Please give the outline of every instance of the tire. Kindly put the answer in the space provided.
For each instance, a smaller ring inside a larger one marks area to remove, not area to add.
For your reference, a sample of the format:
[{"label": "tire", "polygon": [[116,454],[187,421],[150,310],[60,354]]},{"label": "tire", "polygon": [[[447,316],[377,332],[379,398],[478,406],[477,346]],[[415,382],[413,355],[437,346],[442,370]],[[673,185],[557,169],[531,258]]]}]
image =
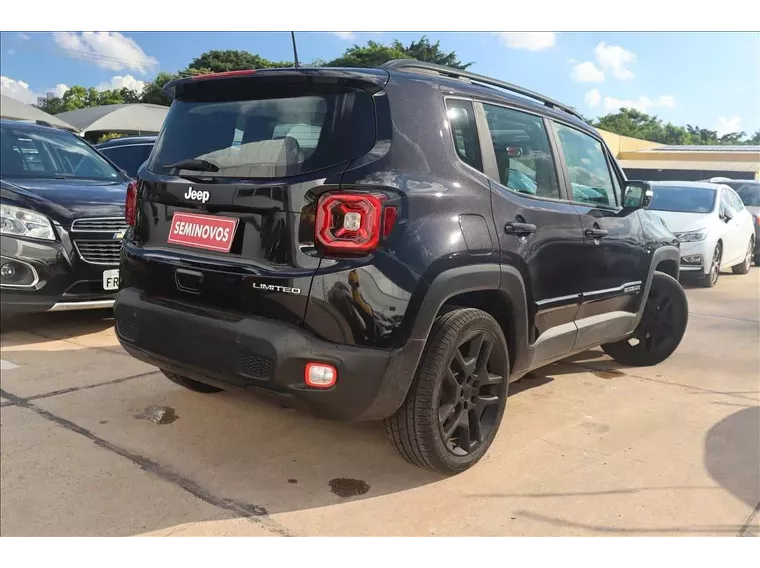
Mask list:
[{"label": "tire", "polygon": [[732,267],[733,274],[748,274],[752,265],[754,248],[754,240],[752,237],[749,242],[745,257],[742,263],[739,264]]},{"label": "tire", "polygon": [[710,271],[706,274],[701,274],[699,277],[698,282],[701,287],[711,288],[716,285],[720,275],[720,265],[722,258],[722,243],[718,241],[711,260]]},{"label": "tire", "polygon": [[509,359],[506,341],[499,325],[489,314],[477,309],[466,308],[453,310],[439,316],[433,325],[414,380],[402,406],[395,414],[385,420],[385,427],[392,446],[410,463],[446,475],[453,475],[469,469],[484,456],[496,436],[505,410],[508,391]]},{"label": "tire", "polygon": [[224,390],[223,389],[194,380],[168,371],[161,368],[161,372],[171,381],[176,384],[186,388],[194,392],[209,394],[221,392]]},{"label": "tire", "polygon": [[657,365],[668,358],[679,345],[685,332],[688,320],[688,303],[685,292],[677,280],[665,273],[655,272],[642,317],[636,329],[630,338],[613,343],[602,345],[602,349],[616,361],[624,365],[640,367]]}]

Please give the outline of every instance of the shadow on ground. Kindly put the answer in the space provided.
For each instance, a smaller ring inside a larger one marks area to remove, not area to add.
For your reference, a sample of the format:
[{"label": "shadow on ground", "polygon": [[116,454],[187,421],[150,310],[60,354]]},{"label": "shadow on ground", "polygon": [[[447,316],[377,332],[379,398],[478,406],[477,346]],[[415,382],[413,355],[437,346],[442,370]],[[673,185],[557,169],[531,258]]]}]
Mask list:
[{"label": "shadow on ground", "polygon": [[705,438],[704,461],[705,468],[714,480],[733,495],[752,508],[760,502],[760,406],[749,406],[728,416],[713,426],[707,433]]}]

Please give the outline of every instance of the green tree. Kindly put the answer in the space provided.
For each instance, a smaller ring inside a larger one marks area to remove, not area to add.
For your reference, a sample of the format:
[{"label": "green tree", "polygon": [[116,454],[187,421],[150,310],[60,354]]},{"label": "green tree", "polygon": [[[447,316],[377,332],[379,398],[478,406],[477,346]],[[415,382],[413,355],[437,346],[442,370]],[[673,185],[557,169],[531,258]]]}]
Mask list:
[{"label": "green tree", "polygon": [[454,51],[447,53],[443,52],[440,48],[440,40],[432,45],[425,35],[418,40],[414,41],[405,47],[397,40],[393,42],[394,47],[405,52],[407,57],[413,59],[451,67],[464,70],[473,64],[472,62],[465,64],[458,60],[456,53]]},{"label": "green tree", "polygon": [[51,114],[76,110],[89,107],[113,104],[119,104],[140,102],[141,98],[140,94],[133,90],[126,88],[100,91],[93,87],[87,88],[79,85],[70,87],[61,97],[54,97],[47,99],[39,105],[40,109]]},{"label": "green tree", "polygon": [[283,67],[290,67],[294,65],[290,62],[283,62],[271,61],[246,51],[238,50],[213,50],[204,53],[200,56],[192,60],[185,71],[189,74],[195,74],[199,71],[214,73],[229,71],[252,69],[259,69]]},{"label": "green tree", "polygon": [[403,50],[403,46],[392,45],[390,46],[369,40],[366,46],[355,45],[347,49],[342,56],[327,62],[326,66],[335,67],[357,67],[362,68],[377,67],[390,60],[408,58],[407,53]]},{"label": "green tree", "polygon": [[162,90],[165,85],[169,82],[180,77],[180,75],[167,72],[160,72],[154,79],[146,84],[140,98],[140,102],[144,103],[168,106],[171,104],[171,100],[164,94]]},{"label": "green tree", "polygon": [[440,47],[440,40],[432,45],[425,35],[418,40],[411,42],[408,46],[404,46],[400,41],[394,40],[389,46],[375,41],[368,41],[365,46],[354,45],[346,50],[341,56],[326,63],[327,66],[340,67],[377,67],[388,61],[395,59],[415,59],[461,69],[465,69],[473,64],[459,61],[454,51],[447,53],[442,51]]},{"label": "green tree", "polygon": [[684,127],[662,122],[657,116],[652,116],[635,109],[623,108],[615,113],[611,113],[589,122],[595,127],[618,134],[664,144],[675,145],[737,145],[760,144],[760,131],[748,138],[744,131],[725,134],[719,137],[717,131],[706,129],[691,125]]}]

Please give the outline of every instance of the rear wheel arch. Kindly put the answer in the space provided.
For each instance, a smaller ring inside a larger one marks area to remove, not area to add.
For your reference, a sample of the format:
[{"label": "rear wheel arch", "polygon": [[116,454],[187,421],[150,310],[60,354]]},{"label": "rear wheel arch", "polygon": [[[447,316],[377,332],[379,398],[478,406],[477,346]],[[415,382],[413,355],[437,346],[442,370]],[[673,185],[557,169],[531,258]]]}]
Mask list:
[{"label": "rear wheel arch", "polygon": [[499,324],[507,340],[509,351],[511,369],[519,368],[527,356],[528,336],[528,304],[525,285],[521,274],[517,268],[511,266],[490,263],[466,265],[443,271],[435,277],[425,293],[415,319],[410,339],[427,340],[434,322],[440,314],[454,307],[468,307],[480,309],[493,317]]}]

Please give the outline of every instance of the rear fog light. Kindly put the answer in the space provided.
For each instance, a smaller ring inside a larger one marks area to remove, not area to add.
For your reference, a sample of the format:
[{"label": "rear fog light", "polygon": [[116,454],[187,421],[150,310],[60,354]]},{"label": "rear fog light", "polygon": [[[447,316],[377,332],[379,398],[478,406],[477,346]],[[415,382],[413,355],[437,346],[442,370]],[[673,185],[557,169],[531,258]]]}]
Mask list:
[{"label": "rear fog light", "polygon": [[305,382],[307,386],[318,388],[327,388],[331,387],[336,383],[337,375],[337,371],[334,366],[320,363],[307,363],[305,370]]}]

